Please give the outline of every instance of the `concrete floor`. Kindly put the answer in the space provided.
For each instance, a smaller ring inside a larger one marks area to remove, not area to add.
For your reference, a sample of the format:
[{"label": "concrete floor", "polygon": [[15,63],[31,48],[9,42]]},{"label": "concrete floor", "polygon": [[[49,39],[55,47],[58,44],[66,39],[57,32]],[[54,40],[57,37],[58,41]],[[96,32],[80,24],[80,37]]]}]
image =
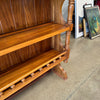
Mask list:
[{"label": "concrete floor", "polygon": [[28,88],[24,90],[24,91],[17,95],[13,98],[10,100],[100,100],[100,37],[97,38],[93,40],[82,38],[77,39],[71,38],[71,50],[69,62],[68,64],[62,62],[62,67],[64,68],[68,75],[68,79],[64,81],[55,74],[52,72],[49,73],[41,79]]}]

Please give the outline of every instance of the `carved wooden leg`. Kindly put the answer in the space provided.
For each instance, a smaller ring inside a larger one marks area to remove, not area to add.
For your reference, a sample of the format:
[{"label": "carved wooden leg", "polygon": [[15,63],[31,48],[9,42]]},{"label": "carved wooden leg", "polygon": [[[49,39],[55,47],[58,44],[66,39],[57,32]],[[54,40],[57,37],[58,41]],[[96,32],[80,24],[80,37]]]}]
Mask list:
[{"label": "carved wooden leg", "polygon": [[68,51],[67,56],[66,54],[67,57],[65,61],[63,62],[68,63],[68,61],[70,53],[70,49],[66,50]]},{"label": "carved wooden leg", "polygon": [[69,56],[70,52],[70,46],[69,48],[70,40],[70,36],[71,32],[69,31],[70,32],[66,32],[66,39],[65,44],[65,48],[68,52],[66,56],[67,58],[66,57],[65,63],[69,62],[68,61]]},{"label": "carved wooden leg", "polygon": [[53,68],[53,72],[54,72],[60,77],[65,80],[67,79],[67,74],[61,66],[60,64],[58,65],[57,66]]},{"label": "carved wooden leg", "polygon": [[66,47],[64,48],[68,51],[67,60],[66,58],[65,62],[69,62],[68,61],[70,50],[69,46],[70,42],[70,36],[71,32],[73,29],[72,19],[73,15],[74,7],[74,0],[69,0],[69,2],[68,11],[69,11],[67,19],[67,24],[70,25],[70,31],[66,32],[66,40],[65,44],[66,42]]}]

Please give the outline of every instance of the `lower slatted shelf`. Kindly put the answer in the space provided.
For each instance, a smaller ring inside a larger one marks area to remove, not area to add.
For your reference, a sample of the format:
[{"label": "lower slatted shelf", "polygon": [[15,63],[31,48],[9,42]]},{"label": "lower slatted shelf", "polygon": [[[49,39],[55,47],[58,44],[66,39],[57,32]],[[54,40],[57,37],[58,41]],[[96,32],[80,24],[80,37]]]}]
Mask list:
[{"label": "lower slatted shelf", "polygon": [[16,67],[8,72],[1,75],[0,78],[0,100],[3,100],[11,95],[25,86],[43,74],[54,67],[55,66],[61,62],[66,59],[66,53],[67,53],[66,51],[62,52],[62,53],[52,49],[53,50],[49,50],[49,51],[42,54],[22,64]]}]

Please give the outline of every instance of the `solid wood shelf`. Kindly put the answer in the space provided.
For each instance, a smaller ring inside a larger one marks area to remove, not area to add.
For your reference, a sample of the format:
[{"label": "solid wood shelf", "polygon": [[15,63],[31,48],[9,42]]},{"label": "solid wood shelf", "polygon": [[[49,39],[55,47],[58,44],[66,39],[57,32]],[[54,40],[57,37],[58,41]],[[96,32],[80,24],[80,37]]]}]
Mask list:
[{"label": "solid wood shelf", "polygon": [[[66,7],[68,10],[67,25],[64,19],[62,13],[62,7],[65,0],[14,0],[1,0],[0,3],[0,9],[1,7],[0,14],[0,100],[4,100],[19,92],[28,86],[35,80],[41,76],[45,73],[52,69],[52,71],[56,73],[57,75],[63,79],[67,79],[67,74],[61,66],[60,62],[64,61],[67,62],[69,57],[70,49],[70,45],[69,47],[70,41],[70,36],[72,29],[73,26],[72,21],[74,6],[74,0],[69,0],[69,4],[68,8]],[[59,35],[63,32],[66,32],[65,46],[62,45],[61,40],[61,36]]]},{"label": "solid wood shelf", "polygon": [[[29,60],[24,63],[17,66],[11,70],[8,71],[8,72],[1,75],[0,76],[0,92],[3,93],[3,91],[4,91],[9,88],[11,89],[12,86],[12,89],[16,87],[16,83],[21,82],[21,83],[25,83],[26,86],[25,79],[26,81],[26,76],[27,78],[30,74],[30,77],[35,77],[30,81],[32,81],[38,77],[36,76],[41,76],[41,75],[49,70],[58,64],[62,61],[66,59],[66,56],[65,56],[67,52],[65,51],[61,53],[57,51],[52,49],[53,50],[50,50],[34,58]],[[38,73],[39,75],[36,74]]]},{"label": "solid wood shelf", "polygon": [[62,34],[61,33],[69,30],[71,28],[58,24],[47,23],[47,24],[40,25],[32,28],[25,29],[20,31],[15,31],[17,32],[9,33],[11,34],[7,36],[5,35],[4,37],[0,38],[0,56],[7,54],[14,51],[22,48],[33,44],[35,43],[43,40],[54,36],[58,34]]}]

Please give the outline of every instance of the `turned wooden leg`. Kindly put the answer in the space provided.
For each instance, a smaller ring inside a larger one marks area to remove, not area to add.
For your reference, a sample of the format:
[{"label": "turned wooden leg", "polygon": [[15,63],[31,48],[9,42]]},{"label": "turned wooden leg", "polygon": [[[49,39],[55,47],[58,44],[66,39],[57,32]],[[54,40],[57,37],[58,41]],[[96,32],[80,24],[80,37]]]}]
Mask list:
[{"label": "turned wooden leg", "polygon": [[66,56],[67,57],[65,61],[66,64],[68,61],[69,56],[70,52],[70,45],[69,47],[70,41],[70,36],[71,32],[69,31],[67,32],[66,33],[66,37],[65,46],[65,50],[68,52]]},{"label": "turned wooden leg", "polygon": [[61,66],[60,64],[58,65],[57,66],[53,68],[53,72],[54,72],[60,77],[65,80],[67,79],[67,74]]},{"label": "turned wooden leg", "polygon": [[66,57],[66,60],[63,62],[68,63],[68,61],[70,53],[70,49],[66,50],[69,52],[66,54],[67,59]]}]

